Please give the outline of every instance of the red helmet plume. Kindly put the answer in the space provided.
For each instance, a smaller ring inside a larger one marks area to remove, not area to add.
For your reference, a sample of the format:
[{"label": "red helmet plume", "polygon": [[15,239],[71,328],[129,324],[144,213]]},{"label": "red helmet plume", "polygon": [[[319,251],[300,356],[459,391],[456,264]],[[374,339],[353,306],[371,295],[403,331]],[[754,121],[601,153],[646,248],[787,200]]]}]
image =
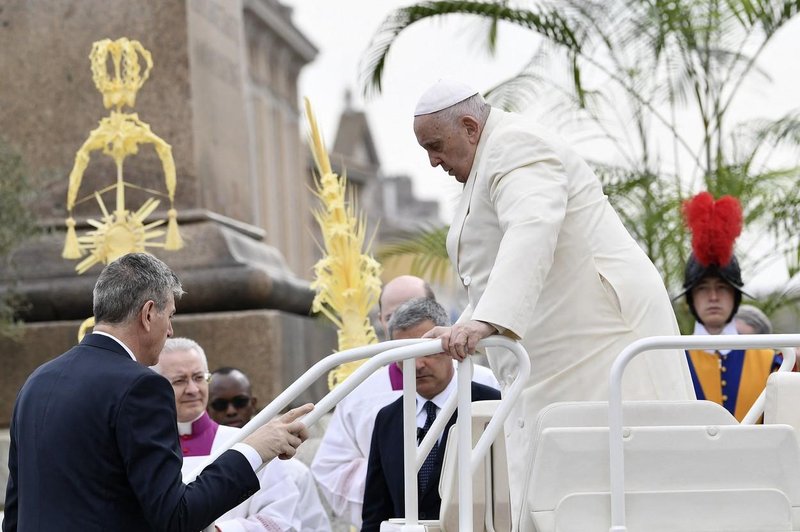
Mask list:
[{"label": "red helmet plume", "polygon": [[683,207],[683,213],[692,235],[692,250],[698,262],[704,267],[714,264],[723,267],[729,264],[733,256],[733,246],[742,229],[742,210],[739,201],[734,197],[727,195],[715,201],[709,192],[701,192],[691,199],[684,202]]}]

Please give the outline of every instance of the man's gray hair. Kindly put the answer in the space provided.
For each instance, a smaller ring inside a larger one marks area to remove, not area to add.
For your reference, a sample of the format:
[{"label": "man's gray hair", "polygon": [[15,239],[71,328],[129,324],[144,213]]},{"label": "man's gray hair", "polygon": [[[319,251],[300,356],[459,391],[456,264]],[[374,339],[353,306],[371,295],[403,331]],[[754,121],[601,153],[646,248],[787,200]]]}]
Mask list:
[{"label": "man's gray hair", "polygon": [[[159,362],[164,354],[180,351],[186,351],[195,350],[201,357],[205,371],[208,371],[208,364],[206,355],[202,347],[194,340],[183,337],[174,337],[167,339],[159,357]],[[153,370],[162,375],[160,363],[152,367]]]},{"label": "man's gray hair", "polygon": [[449,124],[455,124],[462,116],[469,115],[475,117],[479,122],[484,123],[491,107],[484,99],[480,93],[478,93],[470,97],[438,112],[439,118]]},{"label": "man's gray hair", "polygon": [[773,330],[771,322],[765,313],[755,306],[744,304],[739,307],[739,308],[734,318],[742,321],[754,329],[757,334],[771,334]]},{"label": "man's gray hair", "polygon": [[163,311],[166,307],[171,293],[177,301],[184,293],[179,278],[166,264],[154,256],[144,253],[132,253],[123,256],[108,264],[100,274],[93,291],[93,311],[96,323],[121,324],[134,317],[148,300],[153,300],[158,311]]},{"label": "man's gray hair", "polygon": [[445,309],[436,301],[429,298],[415,298],[404,303],[395,310],[390,319],[387,326],[390,339],[393,336],[395,331],[409,329],[427,321],[433,322],[435,326],[449,326],[451,323]]}]

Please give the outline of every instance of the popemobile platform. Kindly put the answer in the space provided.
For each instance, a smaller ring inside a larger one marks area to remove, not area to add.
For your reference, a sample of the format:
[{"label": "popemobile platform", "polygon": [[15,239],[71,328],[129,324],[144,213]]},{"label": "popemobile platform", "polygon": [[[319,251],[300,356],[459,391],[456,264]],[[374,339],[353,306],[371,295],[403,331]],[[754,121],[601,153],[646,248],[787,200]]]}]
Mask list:
[{"label": "popemobile platform", "polygon": [[[795,372],[795,346],[800,345],[800,334],[726,336],[667,336],[644,338],[629,345],[617,358],[609,373],[609,402],[557,402],[543,409],[536,420],[532,471],[522,500],[534,526],[515,527],[540,532],[597,532],[800,531],[800,407],[800,373]],[[341,363],[369,359],[320,401],[303,422],[311,426],[364,379],[388,362],[404,361],[405,518],[382,523],[381,531],[416,532],[453,531],[512,531],[506,451],[502,434],[503,423],[534,367],[520,344],[498,335],[482,340],[478,347],[503,346],[518,362],[518,374],[501,401],[470,402],[470,371],[458,371],[458,388],[420,446],[416,446],[414,358],[440,352],[439,340],[398,340],[338,352],[318,362],[255,417],[241,432],[183,479],[191,482],[210,461],[287,407],[290,401],[316,380]],[[776,348],[784,353],[781,368],[770,376],[766,387],[741,424],[721,405],[708,401],[621,401],[622,374],[632,358],[646,351],[671,348]],[[417,472],[449,416],[458,407],[458,421],[452,429],[457,435],[448,439],[439,489],[443,501],[439,521],[420,521],[417,517]]]}]

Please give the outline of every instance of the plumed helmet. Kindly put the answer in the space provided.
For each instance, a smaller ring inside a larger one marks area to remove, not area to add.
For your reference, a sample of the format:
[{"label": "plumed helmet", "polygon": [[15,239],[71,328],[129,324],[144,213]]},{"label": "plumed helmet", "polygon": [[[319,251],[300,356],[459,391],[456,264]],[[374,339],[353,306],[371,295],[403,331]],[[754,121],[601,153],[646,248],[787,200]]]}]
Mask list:
[{"label": "plumed helmet", "polygon": [[731,196],[724,196],[715,201],[709,192],[702,192],[683,204],[683,213],[692,235],[692,253],[686,265],[684,276],[683,292],[686,296],[690,310],[695,318],[702,323],[694,307],[692,290],[702,279],[711,276],[720,278],[734,288],[734,307],[727,321],[733,319],[741,302],[743,284],[740,266],[733,252],[734,243],[742,229],[742,211],[739,201]]}]

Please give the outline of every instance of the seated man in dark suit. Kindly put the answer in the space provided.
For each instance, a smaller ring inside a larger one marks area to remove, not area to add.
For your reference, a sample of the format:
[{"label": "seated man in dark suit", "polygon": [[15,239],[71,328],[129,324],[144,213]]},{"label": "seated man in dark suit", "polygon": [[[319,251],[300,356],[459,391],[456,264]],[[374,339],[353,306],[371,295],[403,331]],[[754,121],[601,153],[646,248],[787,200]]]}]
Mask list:
[{"label": "seated man in dark suit", "polygon": [[208,466],[194,483],[183,484],[175,398],[170,382],[147,367],[156,364],[167,337],[171,337],[175,302],[183,293],[179,279],[161,260],[144,253],[130,253],[108,264],[100,274],[93,291],[93,309],[96,322],[93,333],[85,336],[79,345],[35,370],[18,394],[10,425],[9,474],[3,531],[92,531],[139,532],[147,530],[197,532],[257,491],[260,486],[255,470],[275,457],[290,458],[307,435],[304,425],[295,419],[311,411],[312,405],[305,405],[267,423]]},{"label": "seated man in dark suit", "polygon": [[[362,515],[363,519],[362,532],[378,532],[381,522],[393,517],[404,517],[404,494],[402,396],[394,402],[380,410],[376,418],[370,450]],[[451,358],[444,353],[416,358],[418,444],[451,394],[456,390],[455,370]],[[426,332],[436,326],[449,326],[449,320],[446,311],[434,300],[422,298],[409,301],[398,308],[389,321],[388,330],[391,339],[420,338]],[[419,519],[438,519],[441,502],[438,487],[448,431],[457,418],[454,412],[438,442],[433,448],[419,472]],[[472,382],[472,401],[500,399],[500,393],[493,388]]]}]

